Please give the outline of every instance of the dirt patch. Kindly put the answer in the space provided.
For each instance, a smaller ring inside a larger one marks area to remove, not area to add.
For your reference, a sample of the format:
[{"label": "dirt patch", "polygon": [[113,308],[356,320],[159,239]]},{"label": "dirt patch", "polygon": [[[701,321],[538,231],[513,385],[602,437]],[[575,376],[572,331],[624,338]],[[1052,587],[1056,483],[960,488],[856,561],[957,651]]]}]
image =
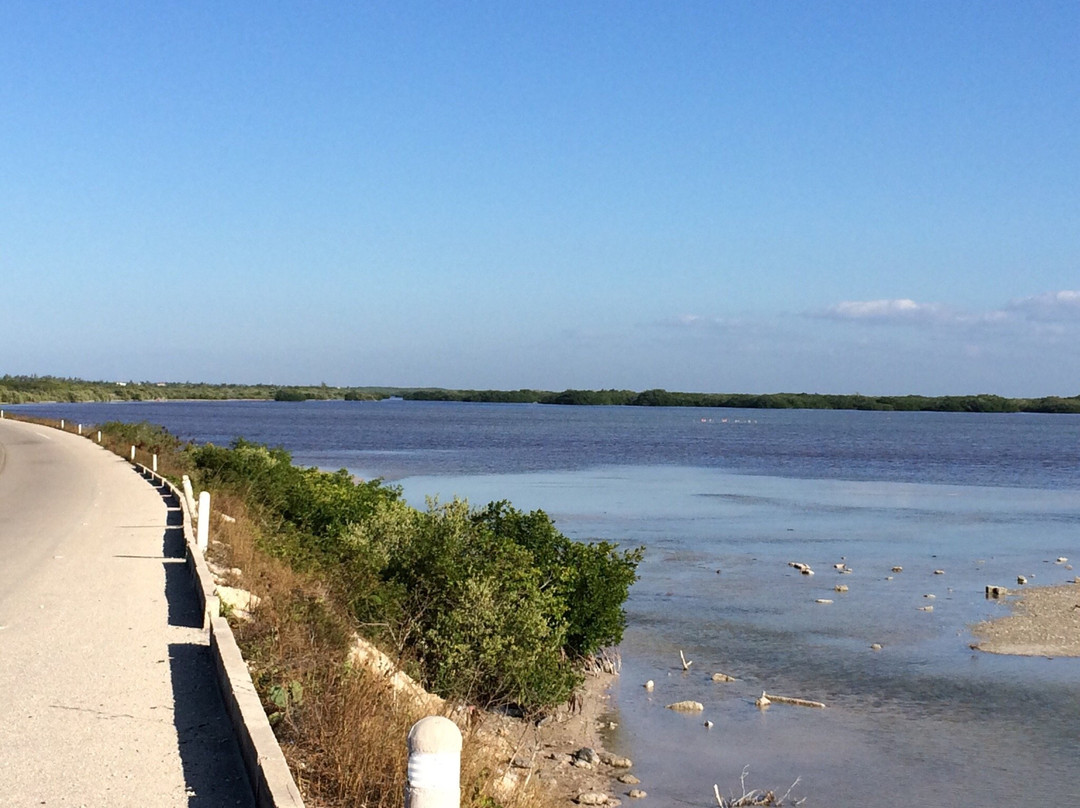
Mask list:
[{"label": "dirt patch", "polygon": [[[608,753],[602,746],[602,733],[613,720],[609,706],[609,688],[615,677],[611,673],[590,674],[573,704],[561,708],[539,723],[486,712],[480,718],[476,739],[497,749],[497,758],[507,763],[500,788],[515,789],[527,782],[535,782],[557,801],[576,801],[581,794],[602,794],[607,796],[606,805],[618,805],[616,785],[625,791],[627,786],[617,783],[615,777],[631,774],[630,761]],[[575,755],[585,748],[596,752],[591,761]]]},{"label": "dirt patch", "polygon": [[1011,615],[978,624],[973,628],[973,633],[979,641],[972,647],[985,652],[999,654],[1054,657],[1065,656],[1080,656],[1080,584],[1066,584],[1058,586],[1026,589],[1011,596],[1008,601],[1012,611]]}]

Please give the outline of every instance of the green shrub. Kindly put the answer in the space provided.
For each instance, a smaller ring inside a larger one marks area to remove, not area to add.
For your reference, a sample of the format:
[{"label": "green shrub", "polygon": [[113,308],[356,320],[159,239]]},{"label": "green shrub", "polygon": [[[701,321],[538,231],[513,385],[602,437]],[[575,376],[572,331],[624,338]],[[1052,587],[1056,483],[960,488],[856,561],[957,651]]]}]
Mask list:
[{"label": "green shrub", "polygon": [[642,550],[621,551],[611,542],[585,543],[573,541],[558,531],[546,513],[540,509],[525,514],[504,501],[491,503],[473,516],[475,522],[529,550],[545,577],[544,586],[555,591],[565,607],[567,628],[564,649],[573,657],[583,657],[597,653],[602,648],[620,643],[625,626],[625,614],[622,607],[628,595],[630,585],[636,580],[636,569],[643,556]]},{"label": "green shrub", "polygon": [[317,569],[368,636],[393,645],[399,656],[413,659],[424,682],[441,695],[466,698],[487,705],[514,704],[532,711],[566,700],[580,681],[580,659],[620,640],[625,623],[623,606],[642,551],[621,552],[611,543],[580,544],[561,534],[543,511],[522,512],[501,501],[474,512],[465,502],[432,503],[422,512],[401,501],[400,490],[377,481],[357,482],[344,470],[333,473],[293,466],[288,452],[237,440],[230,449],[207,445],[189,450],[203,485],[226,488],[242,495],[268,525],[263,548],[298,568]]},{"label": "green shrub", "polygon": [[134,445],[140,449],[153,453],[164,454],[168,451],[176,450],[181,445],[181,441],[161,426],[144,421],[136,423],[130,423],[111,421],[102,424],[99,428],[103,433],[112,437],[127,445]]}]

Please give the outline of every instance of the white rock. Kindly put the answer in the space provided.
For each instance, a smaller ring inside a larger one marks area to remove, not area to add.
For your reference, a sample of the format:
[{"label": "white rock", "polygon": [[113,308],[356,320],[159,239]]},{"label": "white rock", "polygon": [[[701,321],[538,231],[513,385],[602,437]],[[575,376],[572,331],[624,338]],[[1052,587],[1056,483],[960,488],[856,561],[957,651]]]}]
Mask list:
[{"label": "white rock", "polygon": [[667,709],[683,712],[698,712],[703,711],[704,707],[701,703],[695,701],[687,700],[667,705]]},{"label": "white rock", "polygon": [[222,607],[244,616],[249,614],[251,610],[259,605],[260,598],[245,590],[226,586],[218,586],[215,591],[221,603]]}]

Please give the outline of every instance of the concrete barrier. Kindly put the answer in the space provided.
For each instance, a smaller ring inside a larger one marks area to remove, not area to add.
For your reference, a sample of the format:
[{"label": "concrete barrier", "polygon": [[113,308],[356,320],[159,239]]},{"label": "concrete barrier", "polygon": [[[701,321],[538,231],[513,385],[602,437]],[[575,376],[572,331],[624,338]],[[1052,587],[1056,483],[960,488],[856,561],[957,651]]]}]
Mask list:
[{"label": "concrete barrier", "polygon": [[248,777],[258,808],[303,808],[304,803],[271,727],[229,624],[220,614],[220,603],[211,571],[197,543],[187,497],[161,474],[141,464],[135,464],[136,469],[150,482],[166,487],[181,505],[186,552],[185,559],[204,617],[204,629],[209,630],[211,654],[222,698],[235,732]]}]

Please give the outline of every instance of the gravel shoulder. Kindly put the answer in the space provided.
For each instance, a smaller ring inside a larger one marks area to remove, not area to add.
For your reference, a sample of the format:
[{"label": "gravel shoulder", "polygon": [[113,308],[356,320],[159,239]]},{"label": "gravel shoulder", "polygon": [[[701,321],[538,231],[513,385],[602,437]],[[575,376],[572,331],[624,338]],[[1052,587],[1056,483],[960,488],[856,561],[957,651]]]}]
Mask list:
[{"label": "gravel shoulder", "polygon": [[972,631],[977,640],[973,647],[988,653],[1026,656],[1071,657],[1080,656],[1080,585],[1075,583],[1049,587],[1030,588],[1009,596],[1008,602],[1012,613],[1007,616],[977,624]]}]

